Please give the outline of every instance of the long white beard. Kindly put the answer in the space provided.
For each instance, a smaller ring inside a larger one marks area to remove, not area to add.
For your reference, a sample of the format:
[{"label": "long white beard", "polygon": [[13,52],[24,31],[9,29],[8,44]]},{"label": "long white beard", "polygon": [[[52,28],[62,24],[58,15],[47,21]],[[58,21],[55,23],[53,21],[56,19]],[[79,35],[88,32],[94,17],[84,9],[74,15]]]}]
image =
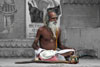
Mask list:
[{"label": "long white beard", "polygon": [[53,33],[53,35],[56,39],[56,37],[57,25],[55,21],[50,21],[48,25],[48,26],[51,30]]}]

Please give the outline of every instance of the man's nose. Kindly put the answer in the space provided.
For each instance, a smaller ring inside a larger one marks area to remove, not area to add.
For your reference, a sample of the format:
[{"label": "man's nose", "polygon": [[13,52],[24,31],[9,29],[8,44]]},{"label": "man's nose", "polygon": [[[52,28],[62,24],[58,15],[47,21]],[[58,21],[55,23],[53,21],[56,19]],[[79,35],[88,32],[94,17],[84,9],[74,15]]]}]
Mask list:
[{"label": "man's nose", "polygon": [[57,21],[58,18],[54,17],[56,18],[53,18],[54,21]]},{"label": "man's nose", "polygon": [[54,20],[55,21],[57,21],[56,17]]}]

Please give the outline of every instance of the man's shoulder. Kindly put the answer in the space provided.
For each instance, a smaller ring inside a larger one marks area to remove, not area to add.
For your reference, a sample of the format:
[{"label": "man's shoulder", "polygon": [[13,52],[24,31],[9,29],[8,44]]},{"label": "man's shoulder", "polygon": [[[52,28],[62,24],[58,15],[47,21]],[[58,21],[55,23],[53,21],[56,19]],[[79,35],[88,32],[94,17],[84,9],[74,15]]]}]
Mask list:
[{"label": "man's shoulder", "polygon": [[38,30],[42,31],[47,28],[44,26],[41,27],[40,26]]},{"label": "man's shoulder", "polygon": [[57,28],[57,30],[61,32],[61,28],[59,28],[61,27]]}]

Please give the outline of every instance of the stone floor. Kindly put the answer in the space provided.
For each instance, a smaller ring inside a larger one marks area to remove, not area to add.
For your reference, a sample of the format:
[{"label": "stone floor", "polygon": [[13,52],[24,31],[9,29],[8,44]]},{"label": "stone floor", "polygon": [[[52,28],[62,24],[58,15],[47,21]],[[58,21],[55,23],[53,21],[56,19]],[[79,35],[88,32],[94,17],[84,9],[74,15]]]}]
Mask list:
[{"label": "stone floor", "polygon": [[80,62],[77,64],[69,64],[59,63],[55,64],[41,63],[34,63],[20,64],[15,64],[15,62],[22,61],[28,61],[33,59],[29,58],[31,59],[5,59],[7,58],[3,59],[1,57],[0,62],[0,67],[100,67],[100,58],[99,60],[97,59],[80,59]]}]

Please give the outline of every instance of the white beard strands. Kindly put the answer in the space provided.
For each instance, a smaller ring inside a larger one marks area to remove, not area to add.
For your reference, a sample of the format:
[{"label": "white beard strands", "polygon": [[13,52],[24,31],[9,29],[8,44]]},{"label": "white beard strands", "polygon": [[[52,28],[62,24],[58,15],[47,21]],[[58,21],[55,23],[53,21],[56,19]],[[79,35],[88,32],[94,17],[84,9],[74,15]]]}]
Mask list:
[{"label": "white beard strands", "polygon": [[50,21],[48,25],[48,26],[51,30],[53,33],[53,35],[56,39],[56,35],[57,25],[55,21]]}]

